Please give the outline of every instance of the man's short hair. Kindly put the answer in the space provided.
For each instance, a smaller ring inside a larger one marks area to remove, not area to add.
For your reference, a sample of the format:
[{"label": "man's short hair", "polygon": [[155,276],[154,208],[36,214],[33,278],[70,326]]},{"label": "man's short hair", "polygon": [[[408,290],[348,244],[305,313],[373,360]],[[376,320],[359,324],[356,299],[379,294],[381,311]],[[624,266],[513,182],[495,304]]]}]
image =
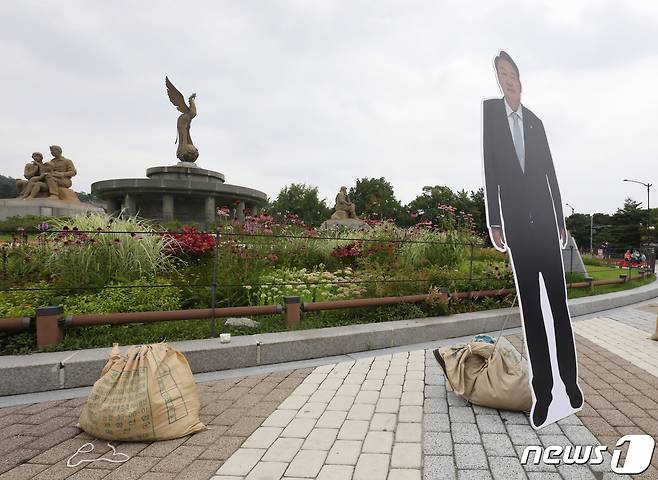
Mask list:
[{"label": "man's short hair", "polygon": [[501,50],[499,54],[495,57],[494,62],[497,73],[498,71],[498,65],[500,60],[504,60],[510,63],[513,67],[516,73],[518,78],[520,79],[520,75],[519,70],[516,64],[509,54],[505,51]]},{"label": "man's short hair", "polygon": [[51,144],[50,149],[53,149],[59,151],[59,153],[63,153],[63,151],[61,147],[57,145],[52,145]]}]

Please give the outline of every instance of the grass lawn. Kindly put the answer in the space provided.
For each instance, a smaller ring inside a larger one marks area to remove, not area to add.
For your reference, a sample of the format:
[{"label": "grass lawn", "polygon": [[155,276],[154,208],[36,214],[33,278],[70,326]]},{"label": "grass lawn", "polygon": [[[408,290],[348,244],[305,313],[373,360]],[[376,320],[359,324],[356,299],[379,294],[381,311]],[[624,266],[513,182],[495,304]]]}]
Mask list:
[{"label": "grass lawn", "polygon": [[[595,286],[590,289],[586,288],[572,289],[568,289],[568,298],[579,298],[588,296],[597,295],[627,290],[651,283],[656,279],[656,275],[650,275],[644,278],[639,278],[637,270],[634,268],[629,281],[625,283],[608,285]],[[629,274],[628,269],[621,269],[609,267],[593,267],[589,266],[588,271],[594,280],[612,279],[619,278],[620,273]]]},{"label": "grass lawn", "polygon": [[586,268],[591,277],[597,280],[612,279],[619,278],[619,275],[623,274],[628,275],[632,278],[638,275],[638,269],[634,268],[630,269],[595,265],[587,265]]}]

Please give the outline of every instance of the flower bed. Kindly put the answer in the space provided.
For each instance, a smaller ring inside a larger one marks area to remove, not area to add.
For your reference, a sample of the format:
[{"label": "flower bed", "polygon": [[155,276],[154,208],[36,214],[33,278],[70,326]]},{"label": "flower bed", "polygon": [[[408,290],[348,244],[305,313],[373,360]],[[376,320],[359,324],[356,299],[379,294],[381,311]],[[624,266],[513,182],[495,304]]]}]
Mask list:
[{"label": "flower bed", "polygon": [[[61,303],[67,313],[111,313],[117,311],[134,311],[206,308],[211,305],[213,279],[216,286],[216,307],[279,304],[284,296],[297,295],[305,302],[404,295],[436,292],[441,286],[453,291],[486,290],[513,287],[513,280],[506,256],[492,249],[487,249],[465,221],[449,221],[450,209],[441,205],[446,221],[435,227],[424,220],[410,228],[401,228],[390,222],[369,221],[370,229],[360,231],[324,232],[309,228],[293,216],[281,224],[266,214],[248,216],[243,224],[230,221],[220,209],[217,223],[211,231],[204,232],[193,226],[184,226],[174,231],[134,218],[117,219],[102,214],[37,223],[30,231],[19,231],[0,245],[2,273],[0,280],[3,289],[27,289],[23,291],[0,292],[0,317],[33,315],[36,307]],[[491,299],[452,301],[448,306],[437,302],[303,314],[302,328],[389,320],[501,307],[511,304],[511,297]],[[210,334],[206,320],[116,327],[93,327],[71,330],[62,346],[71,348],[108,345],[111,338],[125,340],[131,331],[135,333],[133,342],[201,338]],[[33,349],[33,334],[0,334],[0,354]],[[230,328],[234,334],[284,329],[280,316],[263,317],[260,329]]]}]

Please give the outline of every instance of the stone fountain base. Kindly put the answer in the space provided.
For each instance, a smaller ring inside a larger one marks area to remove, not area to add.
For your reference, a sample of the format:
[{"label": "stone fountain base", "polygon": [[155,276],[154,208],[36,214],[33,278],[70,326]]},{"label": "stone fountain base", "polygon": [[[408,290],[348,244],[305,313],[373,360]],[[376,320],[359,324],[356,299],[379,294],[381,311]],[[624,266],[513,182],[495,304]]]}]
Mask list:
[{"label": "stone fountain base", "polygon": [[225,183],[225,176],[219,172],[203,169],[190,162],[180,162],[176,165],[151,167],[146,170],[146,178],[117,179],[95,182],[91,187],[91,192],[106,201],[108,205],[108,212],[116,214],[123,213],[159,221],[197,222],[210,224],[217,220],[217,208],[227,207],[231,217],[243,221],[246,209],[254,213],[267,202],[267,195],[263,192],[250,188]]}]

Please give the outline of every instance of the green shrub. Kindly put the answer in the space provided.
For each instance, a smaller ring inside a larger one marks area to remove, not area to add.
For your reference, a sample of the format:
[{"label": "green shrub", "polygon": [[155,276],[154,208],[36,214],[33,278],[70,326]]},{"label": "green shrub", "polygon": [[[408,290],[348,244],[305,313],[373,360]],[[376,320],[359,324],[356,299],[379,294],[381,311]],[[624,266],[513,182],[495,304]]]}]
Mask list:
[{"label": "green shrub", "polygon": [[565,279],[566,283],[570,283],[583,282],[585,279],[585,275],[580,273],[574,272],[566,272],[565,275]]},{"label": "green shrub", "polygon": [[368,323],[378,323],[390,321],[419,318],[423,318],[427,316],[424,309],[425,303],[405,303],[375,307],[332,310],[317,312],[305,312],[302,317],[301,324],[301,328],[305,329],[314,328],[323,328]]},{"label": "green shrub", "polygon": [[330,270],[339,267],[339,263],[331,254],[332,249],[337,245],[344,243],[336,240],[317,239],[307,238],[274,238],[270,240],[271,250],[277,257],[277,266],[295,269],[305,268],[310,269],[319,264],[324,264]]},{"label": "green shrub", "polygon": [[508,258],[507,253],[501,252],[493,248],[476,247],[474,250],[474,254],[473,256],[475,261],[482,261],[491,263],[500,262],[507,262]]},{"label": "green shrub", "polygon": [[184,308],[208,308],[211,304],[211,289],[213,269],[217,268],[217,285],[216,306],[226,307],[249,304],[249,291],[241,286],[245,284],[257,284],[260,276],[266,271],[271,269],[274,261],[256,249],[233,238],[221,239],[216,268],[214,256],[207,255],[184,262],[180,261],[172,276],[174,283],[181,285],[182,296]]},{"label": "green shrub", "polygon": [[76,295],[68,295],[62,298],[62,304],[67,314],[107,313],[124,312],[164,311],[181,309],[181,297],[179,289],[175,287],[165,286],[167,283],[161,281],[155,282],[144,280],[137,280],[129,283],[132,288],[120,288],[128,286],[126,284],[114,283],[103,289],[96,292]]},{"label": "green shrub", "polygon": [[[603,259],[599,258],[595,256],[584,254],[586,255],[582,255],[582,259],[584,264],[586,265],[595,266],[602,266],[606,265],[606,261]],[[577,253],[575,251],[574,258]]]},{"label": "green shrub", "polygon": [[[487,297],[476,299],[451,299],[449,303],[449,310],[450,314],[466,313],[469,312],[487,310],[491,310],[511,307],[514,301],[515,295],[511,294],[504,297]],[[518,307],[518,301],[514,304]]]},{"label": "green shrub", "polygon": [[[365,294],[365,288],[357,283],[349,283],[353,280],[357,282],[361,279],[349,268],[332,272],[324,271],[324,265],[320,264],[317,269],[312,271],[284,268],[262,275],[259,280],[260,287],[250,296],[251,304],[265,305],[281,303],[284,296],[300,296],[303,302],[308,302],[355,298]],[[251,293],[252,288],[248,286],[244,288]]]},{"label": "green shrub", "polygon": [[432,269],[428,267],[422,268],[417,268],[400,262],[399,258],[395,258],[388,264],[379,263],[368,258],[359,259],[357,272],[360,278],[369,282],[363,284],[367,291],[366,297],[381,297],[418,294],[427,293],[430,283],[428,280],[428,271]]},{"label": "green shrub", "polygon": [[0,231],[15,232],[20,228],[30,232],[37,232],[37,225],[44,223],[48,223],[51,221],[51,217],[47,217],[31,215],[25,215],[27,216],[15,217],[10,217],[0,220]]},{"label": "green shrub", "polygon": [[[54,284],[59,287],[71,287],[100,286],[116,281],[134,280],[144,278],[152,279],[161,274],[170,273],[174,266],[170,250],[171,239],[157,232],[148,224],[135,217],[123,218],[116,218],[103,214],[92,215],[53,220],[52,227],[57,230],[66,230],[71,233],[49,234],[47,248],[42,253],[41,263],[49,273]],[[78,232],[99,232],[87,235]]]},{"label": "green shrub", "polygon": [[401,254],[405,262],[411,265],[420,265],[422,266],[435,265],[451,267],[459,264],[461,259],[466,253],[466,247],[452,242],[450,235],[438,236],[433,232],[425,230],[417,230],[409,240],[428,243],[406,243],[401,245]]},{"label": "green shrub", "polygon": [[33,353],[36,349],[36,338],[34,332],[22,332],[18,333],[0,332],[0,355],[19,355]]},{"label": "green shrub", "polygon": [[[34,316],[37,308],[42,306],[63,305],[65,314],[75,314],[156,311],[176,310],[181,308],[180,292],[177,288],[164,286],[157,288],[107,288],[91,293],[65,295],[53,290],[39,290],[0,292],[0,317]],[[156,325],[139,325],[101,326],[66,329],[65,342],[49,350],[59,350],[108,346],[115,342],[123,344],[142,343],[151,343],[167,339],[208,338],[207,325],[202,324],[197,328],[189,329],[187,325],[176,322],[164,322]],[[16,333],[0,332],[0,354],[25,354],[36,350],[35,344],[36,340],[34,331]],[[150,283],[145,280],[138,280],[130,284],[145,287]],[[45,283],[30,285],[33,289],[48,288]],[[119,283],[111,286],[126,286]]]},{"label": "green shrub", "polygon": [[[401,262],[414,267],[431,265],[448,266],[456,266],[470,254],[470,244],[479,245],[481,240],[469,233],[455,230],[447,231],[440,231],[417,227],[407,229],[398,227],[390,223],[383,223],[362,234],[364,238],[379,240],[383,243],[376,243],[381,251],[390,251],[401,258]],[[393,251],[389,249],[388,239],[398,240],[402,242],[395,242]],[[385,256],[381,259],[385,262],[390,261],[390,257]]]},{"label": "green shrub", "polygon": [[43,263],[44,254],[43,249],[40,245],[33,242],[26,241],[25,237],[21,236],[11,241],[0,244],[0,260],[2,269],[2,273],[0,277],[0,287],[5,288],[10,288],[20,284],[25,284],[39,281],[45,277],[47,277]]},{"label": "green shrub", "polygon": [[[42,282],[30,285],[29,290],[0,292],[0,318],[5,317],[34,316],[37,308],[42,306],[63,305],[66,314],[130,312],[169,310],[181,309],[181,297],[179,289],[175,287],[170,287],[163,281],[148,281],[144,279],[128,283],[135,288],[115,288],[128,286],[128,284],[114,283],[105,288],[90,293],[68,294],[50,288],[48,284]],[[150,285],[160,285],[155,288],[149,288]]]},{"label": "green shrub", "polygon": [[59,305],[60,298],[54,290],[41,290],[49,287],[46,283],[40,282],[28,286],[32,290],[12,291],[4,291],[0,292],[0,318],[7,317],[17,317],[28,316],[33,317],[37,308],[43,306]]},{"label": "green shrub", "polygon": [[[44,232],[37,235],[17,236],[1,245],[2,276],[1,283],[3,287],[21,285],[37,281],[46,281],[58,288],[78,288],[103,286],[114,281],[135,280],[141,278],[154,278],[161,274],[171,273],[174,265],[170,247],[172,240],[135,218],[116,219],[104,214],[49,219],[51,232]],[[59,234],[51,230],[62,230]]]}]

